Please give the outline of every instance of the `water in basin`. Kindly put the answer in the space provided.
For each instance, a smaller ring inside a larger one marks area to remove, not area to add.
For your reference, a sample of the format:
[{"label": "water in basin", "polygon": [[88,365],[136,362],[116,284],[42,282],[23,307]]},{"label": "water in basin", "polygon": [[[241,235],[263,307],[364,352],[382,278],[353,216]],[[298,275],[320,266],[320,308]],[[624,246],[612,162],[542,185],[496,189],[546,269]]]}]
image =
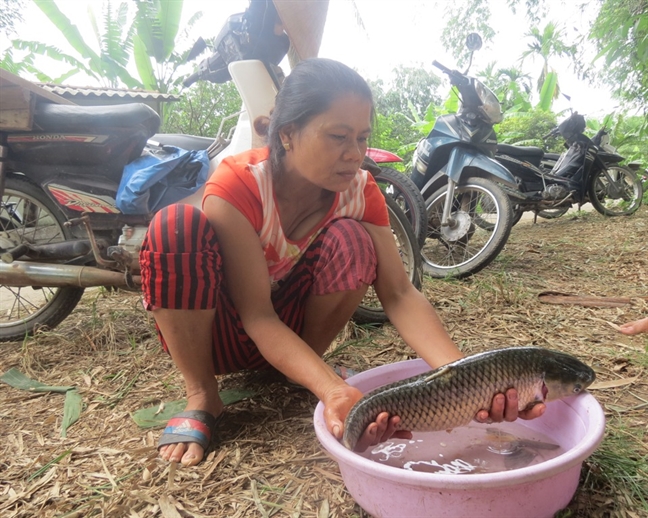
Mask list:
[{"label": "water in basin", "polygon": [[366,450],[362,456],[379,463],[407,470],[448,475],[461,475],[507,471],[534,465],[554,458],[566,451],[554,438],[550,437],[524,425],[521,420],[511,423],[500,423],[489,425],[474,423],[448,431],[428,432],[415,432],[412,439],[391,439]]}]

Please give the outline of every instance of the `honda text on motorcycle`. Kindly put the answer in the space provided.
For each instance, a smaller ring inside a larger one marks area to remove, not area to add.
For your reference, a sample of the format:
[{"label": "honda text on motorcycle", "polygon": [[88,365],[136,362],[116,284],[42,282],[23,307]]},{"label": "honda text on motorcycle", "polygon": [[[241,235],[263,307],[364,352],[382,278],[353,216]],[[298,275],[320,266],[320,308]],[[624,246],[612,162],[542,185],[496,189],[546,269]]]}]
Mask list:
[{"label": "honda text on motorcycle", "polygon": [[[214,138],[158,134],[160,119],[156,112],[144,104],[101,106],[58,105],[41,102],[35,107],[32,130],[1,132],[0,162],[0,341],[19,340],[41,327],[54,328],[74,310],[86,287],[104,286],[139,291],[140,287],[138,254],[152,216],[165,205],[178,201],[200,205],[202,182],[223,158],[264,144],[252,129],[252,121],[271,112],[282,75],[278,65],[288,51],[289,41],[285,34],[275,34],[274,27],[278,17],[271,0],[252,0],[248,11],[229,17],[214,43],[212,53],[187,80],[233,81],[242,99],[243,107],[232,135],[220,134]],[[133,213],[120,209],[119,196],[129,169],[137,175],[139,161],[166,154],[183,165],[166,171],[164,177],[129,201],[128,206],[140,207]],[[416,237],[397,199],[386,195],[391,227],[412,282],[419,287],[420,255]],[[369,296],[356,311],[356,319],[366,322],[387,320],[378,300]],[[181,150],[206,153],[205,164],[184,160]],[[399,184],[400,176],[387,174],[382,181],[390,185]]]}]

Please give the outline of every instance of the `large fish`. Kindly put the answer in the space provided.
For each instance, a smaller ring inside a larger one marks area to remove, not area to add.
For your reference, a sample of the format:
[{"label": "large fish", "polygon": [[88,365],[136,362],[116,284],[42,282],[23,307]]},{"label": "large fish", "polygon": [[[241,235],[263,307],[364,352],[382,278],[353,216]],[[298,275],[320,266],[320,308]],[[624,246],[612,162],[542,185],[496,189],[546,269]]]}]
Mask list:
[{"label": "large fish", "polygon": [[468,356],[434,370],[381,387],[370,392],[357,402],[346,417],[344,430],[343,445],[352,450],[365,429],[382,411],[401,417],[399,429],[414,431],[434,431],[450,429],[468,424],[480,410],[490,410],[493,397],[514,387],[517,391],[520,411],[540,402],[554,400],[580,393],[595,380],[595,373],[591,368],[574,357],[561,352],[535,347],[512,347]]}]

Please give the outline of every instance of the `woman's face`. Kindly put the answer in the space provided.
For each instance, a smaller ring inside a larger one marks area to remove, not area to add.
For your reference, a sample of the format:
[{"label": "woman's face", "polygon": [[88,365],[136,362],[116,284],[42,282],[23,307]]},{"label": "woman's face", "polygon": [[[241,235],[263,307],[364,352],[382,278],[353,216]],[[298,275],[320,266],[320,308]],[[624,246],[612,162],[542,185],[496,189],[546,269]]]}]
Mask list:
[{"label": "woman's face", "polygon": [[347,94],[337,98],[327,111],[314,117],[301,130],[281,132],[283,143],[290,142],[290,148],[285,155],[284,164],[286,172],[290,174],[297,174],[324,189],[332,191],[341,192],[348,188],[362,162],[367,150],[367,143],[371,129],[372,103],[368,100],[355,94]]}]

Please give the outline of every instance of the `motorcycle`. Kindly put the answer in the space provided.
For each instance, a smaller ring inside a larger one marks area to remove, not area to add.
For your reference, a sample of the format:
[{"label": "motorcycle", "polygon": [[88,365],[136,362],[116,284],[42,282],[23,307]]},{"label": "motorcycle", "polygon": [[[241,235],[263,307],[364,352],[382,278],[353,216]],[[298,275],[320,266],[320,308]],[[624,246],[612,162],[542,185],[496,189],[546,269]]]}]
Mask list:
[{"label": "motorcycle", "polygon": [[[579,208],[589,202],[600,213],[607,216],[631,215],[641,206],[643,190],[641,183],[634,171],[620,164],[624,159],[609,143],[604,127],[591,139],[584,134],[585,120],[581,114],[574,112],[545,137],[560,135],[565,139],[567,148],[561,155],[545,154],[541,148],[499,145],[495,158],[512,172],[519,182],[519,190],[514,193],[514,221],[518,221],[524,211],[532,211],[538,215],[543,212],[551,217],[559,217],[576,203]],[[520,193],[525,197],[521,200]]]},{"label": "motorcycle", "polygon": [[[492,262],[505,245],[511,230],[511,202],[502,187],[507,186],[511,193],[517,189],[515,178],[504,166],[492,158],[496,149],[497,138],[492,125],[501,121],[502,113],[497,97],[480,81],[466,75],[470,67],[463,73],[447,68],[434,60],[433,65],[445,73],[459,92],[461,107],[458,113],[438,117],[429,135],[418,143],[413,158],[412,180],[420,190],[425,200],[427,213],[426,239],[422,251],[424,273],[436,278],[453,277],[461,278],[474,274]],[[476,33],[467,37],[467,46],[472,53],[481,47],[481,39]]]},{"label": "motorcycle", "polygon": [[[0,173],[0,341],[19,340],[43,327],[53,329],[74,310],[86,288],[101,286],[139,292],[140,286],[138,252],[153,214],[126,214],[117,209],[116,196],[125,167],[139,159],[146,146],[155,150],[175,145],[188,150],[207,150],[210,172],[225,157],[263,144],[250,123],[257,117],[269,114],[282,80],[278,66],[288,47],[271,31],[262,31],[270,39],[262,41],[250,31],[243,13],[230,17],[216,39],[214,51],[188,80],[233,81],[241,95],[243,107],[232,135],[219,134],[216,138],[158,134],[160,119],[156,112],[144,104],[87,107],[50,104],[37,104],[32,130],[1,133]],[[410,279],[420,288],[420,257],[416,237],[397,200],[386,194],[391,227]],[[354,316],[359,322],[384,322],[386,317],[375,295],[369,293]],[[201,189],[181,201],[200,205]],[[263,48],[262,57],[250,51]]]}]

